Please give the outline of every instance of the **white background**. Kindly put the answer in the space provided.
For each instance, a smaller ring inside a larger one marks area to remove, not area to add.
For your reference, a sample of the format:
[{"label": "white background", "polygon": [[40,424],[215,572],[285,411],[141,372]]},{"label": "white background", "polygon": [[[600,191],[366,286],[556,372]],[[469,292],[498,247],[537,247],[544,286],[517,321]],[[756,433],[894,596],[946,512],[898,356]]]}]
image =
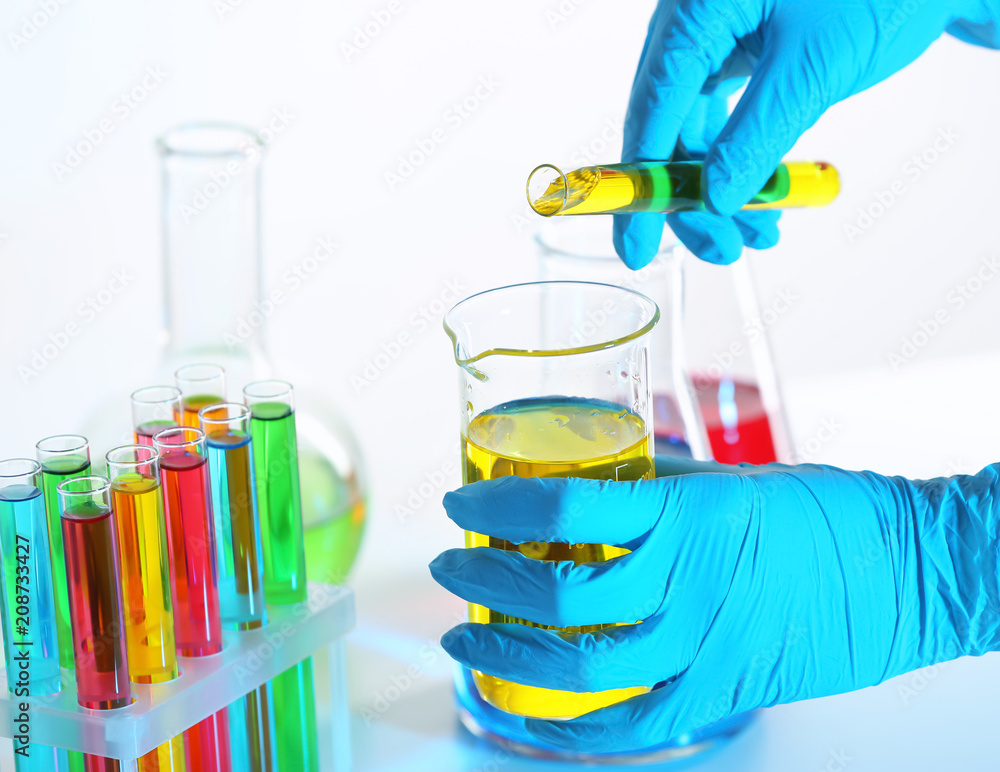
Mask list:
[{"label": "white background", "polygon": [[[525,175],[537,162],[616,161],[621,120],[652,3],[398,0],[388,22],[365,42],[361,29],[389,4],[247,0],[223,13],[209,1],[157,4],[70,1],[16,51],[10,38],[42,4],[9,0],[0,19],[0,389],[0,456],[29,455],[38,437],[76,429],[109,384],[139,386],[158,358],[155,343],[160,321],[159,182],[153,139],[168,127],[187,120],[232,120],[262,129],[278,110],[294,116],[272,143],[265,168],[264,249],[270,286],[311,251],[318,237],[333,235],[342,247],[271,319],[266,342],[274,358],[322,387],[350,418],[363,444],[373,485],[373,519],[356,578],[363,623],[407,582],[419,587],[429,610],[460,606],[430,586],[424,565],[449,539],[438,500],[455,475],[410,519],[396,515],[410,488],[453,458],[457,439],[451,356],[437,316],[424,328],[413,315],[448,305],[455,296],[537,276],[523,191]],[[843,195],[826,210],[786,214],[781,245],[754,258],[762,299],[788,287],[800,298],[770,331],[797,438],[809,439],[824,415],[836,415],[846,428],[815,459],[916,475],[962,470],[992,460],[984,449],[996,434],[995,413],[981,413],[989,390],[977,391],[957,373],[993,376],[997,369],[954,364],[996,360],[999,281],[990,282],[957,312],[947,294],[1000,249],[998,221],[1000,54],[943,39],[906,71],[828,112],[789,156],[830,160],[842,171]],[[18,372],[53,334],[78,317],[75,307],[106,286],[117,269],[132,277],[128,286],[38,374],[25,380]],[[911,361],[894,370],[887,357],[942,307],[950,320]],[[106,117],[114,128],[72,174],[59,181],[52,165]],[[405,331],[414,342],[371,384],[359,389],[351,382],[386,344]],[[439,126],[445,140],[393,189],[385,175]],[[845,230],[898,179],[906,192],[853,241]],[[150,67],[163,73],[162,81],[124,118],[113,105],[140,83]],[[918,178],[907,173],[909,159],[930,149],[942,130],[958,137]],[[363,706],[382,676],[361,668],[353,699]],[[485,81],[493,91],[458,122],[448,117]],[[428,640],[441,633],[416,609],[407,623]],[[389,573],[379,551],[400,556]]]}]

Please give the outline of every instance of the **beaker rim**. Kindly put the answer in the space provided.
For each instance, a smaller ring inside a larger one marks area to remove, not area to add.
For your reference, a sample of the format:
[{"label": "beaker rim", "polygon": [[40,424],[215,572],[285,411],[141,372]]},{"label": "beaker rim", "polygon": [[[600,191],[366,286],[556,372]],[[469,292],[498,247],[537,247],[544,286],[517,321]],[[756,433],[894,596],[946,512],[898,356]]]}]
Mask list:
[{"label": "beaker rim", "polygon": [[[615,285],[593,282],[556,280],[525,282],[485,290],[470,296],[456,303],[444,316],[443,326],[453,344],[453,351],[457,365],[466,366],[490,356],[543,357],[563,357],[610,349],[638,339],[650,333],[660,319],[659,306],[647,296],[637,291]],[[459,334],[452,320],[461,307],[485,296],[520,289],[549,286],[600,288],[629,295],[644,304],[648,304],[649,318],[638,328],[626,334],[584,345],[555,348],[527,348],[491,347],[469,357],[461,356]]]},{"label": "beaker rim", "polygon": [[[219,121],[193,121],[178,125],[168,130],[155,139],[156,146],[160,154],[164,156],[173,155],[210,158],[227,157],[243,157],[247,156],[246,143],[251,142],[260,150],[266,146],[264,139],[254,130],[238,123]],[[228,142],[219,142],[214,145],[203,140],[210,133],[215,133],[220,137],[227,135]],[[200,131],[202,134],[202,144],[192,141]]]}]

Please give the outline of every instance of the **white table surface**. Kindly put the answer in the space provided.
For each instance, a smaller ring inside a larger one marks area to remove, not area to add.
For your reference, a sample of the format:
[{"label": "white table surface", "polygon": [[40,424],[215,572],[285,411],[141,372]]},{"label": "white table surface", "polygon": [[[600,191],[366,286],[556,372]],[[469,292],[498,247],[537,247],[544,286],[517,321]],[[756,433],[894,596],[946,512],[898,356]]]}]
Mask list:
[{"label": "white table surface", "polygon": [[[359,625],[348,638],[355,767],[359,772],[410,772],[563,770],[576,766],[514,757],[470,736],[457,723],[451,686],[451,662],[436,643],[441,634],[463,616],[463,604],[434,585],[425,566],[440,550],[460,543],[460,533],[446,520],[439,500],[449,482],[410,514],[398,514],[413,480],[404,475],[398,491],[378,491],[365,549],[352,582],[357,593]],[[1000,736],[995,719],[1000,705],[1000,654],[950,662],[853,693],[762,710],[755,725],[729,746],[697,762],[656,766],[669,770],[808,772],[823,770],[995,770],[1000,768]],[[1000,400],[996,399],[1000,353],[995,357],[910,362],[896,373],[890,368],[846,374],[834,380],[786,383],[785,400],[796,441],[813,449],[813,461],[917,477],[973,471],[999,457]],[[839,428],[819,449],[811,442],[824,420]]]},{"label": "white table surface", "polygon": [[[401,471],[396,489],[377,489],[363,551],[351,583],[356,592],[358,627],[347,637],[355,771],[361,772],[557,772],[577,766],[511,757],[490,744],[475,740],[457,723],[451,684],[452,662],[436,643],[442,634],[465,615],[464,603],[444,592],[430,578],[426,565],[443,548],[460,545],[461,533],[446,519],[439,501],[445,490],[457,484],[457,468],[448,473],[458,454],[451,427],[429,442],[418,469]],[[1000,708],[1000,654],[951,662],[854,693],[782,706],[761,712],[758,721],[733,744],[695,763],[660,765],[657,769],[678,770],[695,767],[704,772],[837,772],[842,757],[849,772],[959,770],[966,772],[1000,769],[1000,736],[995,719]],[[795,440],[813,454],[808,460],[913,477],[971,472],[998,458],[1000,353],[993,357],[947,360],[915,360],[894,373],[889,366],[820,381],[786,382],[785,399]],[[424,502],[404,513],[410,489],[435,469],[445,469],[444,478]],[[8,743],[0,747],[0,770],[14,769]],[[823,421],[836,428],[833,438],[816,445]]]}]

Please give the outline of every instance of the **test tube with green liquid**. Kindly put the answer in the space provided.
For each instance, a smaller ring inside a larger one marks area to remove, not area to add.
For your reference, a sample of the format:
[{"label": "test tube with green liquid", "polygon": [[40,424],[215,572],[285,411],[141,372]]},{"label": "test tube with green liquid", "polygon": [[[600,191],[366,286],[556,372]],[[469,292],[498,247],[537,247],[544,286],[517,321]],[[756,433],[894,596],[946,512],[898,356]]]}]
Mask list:
[{"label": "test tube with green liquid", "polygon": [[[529,206],[541,216],[702,211],[706,209],[701,187],[702,163],[697,161],[645,161],[639,162],[590,166],[565,173],[555,166],[546,163],[537,167],[529,175],[526,188]],[[756,210],[823,206],[832,202],[839,192],[839,174],[833,166],[824,162],[785,162],[780,164],[761,190],[743,209]]]},{"label": "test tube with green liquid", "polygon": [[[91,469],[88,440],[81,435],[65,434],[45,438],[36,443],[36,458],[41,468],[41,484],[48,526],[56,617],[56,626],[59,643],[60,664],[62,668],[72,671],[74,667],[74,656],[60,512],[57,488],[62,481],[90,475]],[[70,772],[84,772],[84,754],[71,750],[68,754]]]},{"label": "test tube with green liquid", "polygon": [[[265,600],[271,605],[283,605],[301,602],[307,599],[304,538],[301,504],[293,389],[289,383],[277,379],[249,383],[243,390],[244,400],[251,412],[250,424],[262,542]],[[280,707],[275,713],[278,768],[284,772],[314,772],[319,766],[312,660],[307,658],[272,680],[271,684],[275,705]]]},{"label": "test tube with green liquid", "polygon": [[49,533],[49,539],[56,604],[56,620],[59,642],[61,667],[72,670],[74,665],[69,606],[57,487],[63,480],[90,475],[89,443],[85,437],[68,434],[48,437],[36,443],[36,457],[41,469],[41,482]]}]

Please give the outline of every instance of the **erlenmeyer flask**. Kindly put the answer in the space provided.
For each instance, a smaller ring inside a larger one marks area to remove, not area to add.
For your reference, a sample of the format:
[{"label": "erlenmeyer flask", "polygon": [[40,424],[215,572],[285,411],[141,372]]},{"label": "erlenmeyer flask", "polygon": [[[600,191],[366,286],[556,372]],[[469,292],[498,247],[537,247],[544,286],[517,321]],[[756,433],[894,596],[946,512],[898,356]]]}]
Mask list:
[{"label": "erlenmeyer flask", "polygon": [[768,330],[790,306],[788,298],[776,297],[770,308],[760,309],[752,276],[751,254],[746,254],[733,265],[721,266],[702,261],[682,247],[677,247],[685,283],[684,329],[688,371],[706,430],[713,457],[721,463],[744,463],[762,464],[777,461],[792,463],[794,459],[768,339]]},{"label": "erlenmeyer flask", "polygon": [[[234,124],[198,123],[180,126],[158,138],[157,147],[161,162],[164,295],[161,363],[157,369],[106,401],[88,423],[86,435],[98,444],[118,445],[130,434],[128,393],[139,386],[174,384],[174,372],[183,365],[209,363],[224,367],[226,398],[236,401],[244,384],[274,376],[265,348],[263,331],[273,303],[263,292],[260,240],[261,167],[266,144],[252,130]],[[281,375],[296,385],[299,463],[309,580],[342,584],[357,555],[365,523],[367,492],[358,444],[332,404],[294,372],[282,371]]]},{"label": "erlenmeyer flask", "polygon": [[681,267],[672,233],[666,231],[658,254],[648,266],[638,271],[629,270],[615,255],[612,247],[610,218],[595,217],[546,222],[536,233],[535,239],[539,254],[539,274],[542,281],[584,281],[610,284],[639,291],[652,299],[660,306],[661,319],[651,335],[653,410],[655,449],[657,455],[690,456],[700,460],[710,459],[711,455],[701,418],[695,407],[693,389],[686,372],[682,317],[684,289]]}]

